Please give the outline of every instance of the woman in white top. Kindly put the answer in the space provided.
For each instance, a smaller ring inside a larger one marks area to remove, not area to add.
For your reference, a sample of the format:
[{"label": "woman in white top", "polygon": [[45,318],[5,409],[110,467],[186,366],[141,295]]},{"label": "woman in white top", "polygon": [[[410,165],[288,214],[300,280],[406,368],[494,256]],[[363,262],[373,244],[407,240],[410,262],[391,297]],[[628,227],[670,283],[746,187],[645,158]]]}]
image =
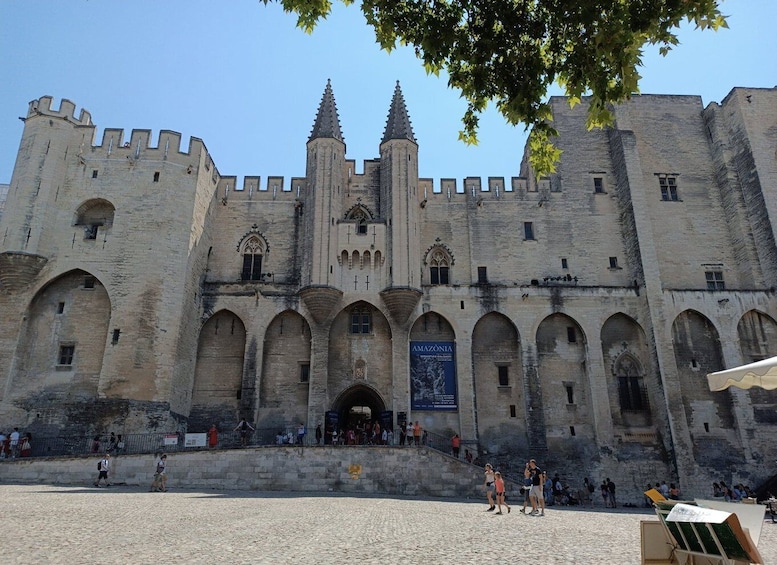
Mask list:
[{"label": "woman in white top", "polygon": [[495,479],[493,467],[488,462],[485,466],[485,476],[484,487],[486,491],[487,495],[487,499],[489,504],[487,511],[495,511],[495,505],[493,495],[495,487],[494,486],[494,481]]}]

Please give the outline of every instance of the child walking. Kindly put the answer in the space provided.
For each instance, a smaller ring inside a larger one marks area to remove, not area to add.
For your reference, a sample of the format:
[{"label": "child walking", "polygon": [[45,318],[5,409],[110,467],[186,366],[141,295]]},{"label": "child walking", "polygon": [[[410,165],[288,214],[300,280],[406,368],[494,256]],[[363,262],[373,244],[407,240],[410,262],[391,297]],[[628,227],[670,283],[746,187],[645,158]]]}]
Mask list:
[{"label": "child walking", "polygon": [[503,505],[507,507],[507,512],[509,515],[511,508],[505,501],[505,486],[504,481],[499,471],[494,473],[494,478],[496,495],[496,499],[498,510],[495,514],[502,514],[501,507]]}]

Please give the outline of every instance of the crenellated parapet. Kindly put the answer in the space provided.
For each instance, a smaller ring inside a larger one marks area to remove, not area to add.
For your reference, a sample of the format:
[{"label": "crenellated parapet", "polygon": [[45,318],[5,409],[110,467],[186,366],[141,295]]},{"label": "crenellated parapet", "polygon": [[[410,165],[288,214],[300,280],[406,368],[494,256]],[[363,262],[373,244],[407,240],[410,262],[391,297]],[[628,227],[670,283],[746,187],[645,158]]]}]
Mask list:
[{"label": "crenellated parapet", "polygon": [[[92,153],[107,158],[125,157],[129,159],[147,159],[164,161],[178,155],[187,156],[207,151],[201,139],[190,136],[188,149],[182,152],[181,145],[182,135],[178,132],[167,130],[161,130],[154,144],[152,137],[152,131],[147,129],[133,129],[128,140],[124,136],[124,130],[120,128],[105,128],[101,144],[91,147]],[[215,166],[209,154],[206,159],[206,169],[215,170]]]},{"label": "crenellated parapet", "polygon": [[293,202],[299,206],[303,205],[300,200],[304,198],[307,183],[306,179],[301,177],[292,177],[288,183],[284,177],[278,176],[269,176],[264,179],[260,176],[245,176],[240,183],[237,176],[220,176],[217,185],[217,193],[223,204],[259,201],[270,201]]},{"label": "crenellated parapet", "polygon": [[418,192],[422,207],[431,202],[456,201],[462,202],[473,200],[480,204],[487,201],[531,201],[544,202],[550,198],[551,188],[551,183],[549,179],[541,179],[537,182],[525,177],[512,177],[508,179],[501,177],[488,177],[484,180],[480,177],[466,177],[460,181],[454,178],[441,178],[437,184],[433,178],[420,178],[418,182]]},{"label": "crenellated parapet", "polygon": [[43,115],[60,118],[72,122],[77,125],[92,126],[91,115],[87,110],[82,109],[77,119],[75,116],[76,105],[68,99],[61,99],[59,111],[52,108],[53,97],[49,96],[44,96],[39,99],[33,100],[29,103],[27,118]]}]

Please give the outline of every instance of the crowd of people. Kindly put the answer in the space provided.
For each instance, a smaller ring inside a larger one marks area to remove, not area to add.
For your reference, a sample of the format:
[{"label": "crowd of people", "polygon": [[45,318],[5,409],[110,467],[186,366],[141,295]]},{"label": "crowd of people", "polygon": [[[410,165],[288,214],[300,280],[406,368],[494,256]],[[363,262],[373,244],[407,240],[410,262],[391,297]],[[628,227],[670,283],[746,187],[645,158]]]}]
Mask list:
[{"label": "crowd of people", "polygon": [[[528,506],[532,506],[529,515],[543,516],[547,506],[587,506],[594,507],[597,496],[602,496],[604,508],[617,508],[616,485],[609,477],[603,480],[599,486],[588,478],[584,478],[579,488],[575,488],[568,483],[562,481],[558,474],[551,477],[547,472],[538,467],[536,460],[532,459],[525,464],[520,492],[523,496],[523,507],[519,511],[526,514]],[[486,511],[493,511],[500,508],[498,497],[500,490],[496,477],[499,473],[488,462],[485,466],[485,479],[484,486],[489,506]],[[508,514],[511,509],[504,504],[508,509]]]},{"label": "crowd of people", "polygon": [[27,457],[31,456],[32,448],[32,435],[28,432],[22,436],[16,426],[11,433],[7,433],[0,431],[0,459],[14,459],[18,457]]},{"label": "crowd of people", "polygon": [[718,482],[714,482],[712,486],[713,490],[713,496],[717,498],[724,498],[725,501],[730,502],[739,502],[747,498],[756,498],[756,495],[752,489],[748,486],[740,483],[735,485],[729,486],[723,481]]}]

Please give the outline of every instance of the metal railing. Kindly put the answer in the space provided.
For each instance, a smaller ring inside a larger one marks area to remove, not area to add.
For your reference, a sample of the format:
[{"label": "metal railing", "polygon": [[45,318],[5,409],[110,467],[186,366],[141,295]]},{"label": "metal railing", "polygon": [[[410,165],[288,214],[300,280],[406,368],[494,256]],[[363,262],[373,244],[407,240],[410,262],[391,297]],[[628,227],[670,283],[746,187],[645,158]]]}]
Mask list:
[{"label": "metal railing", "polygon": [[[82,436],[33,437],[29,457],[83,456],[110,453],[114,455],[188,451],[212,449],[207,445],[187,446],[185,433],[147,433],[145,434],[123,434],[115,436],[115,441],[108,435],[86,437]],[[240,432],[231,430],[219,432],[216,449],[232,449],[244,447],[298,445],[297,429],[259,428],[247,432],[244,445]],[[451,438],[432,432],[427,432],[421,438],[420,445],[451,455]],[[302,446],[316,446],[314,432],[308,430],[302,441]],[[399,446],[399,434],[394,434],[389,445]],[[358,443],[354,446],[382,445],[371,441],[370,443]],[[411,438],[403,445],[408,448],[414,445]],[[15,457],[21,457],[18,448]],[[10,458],[12,453],[2,453]]]}]

